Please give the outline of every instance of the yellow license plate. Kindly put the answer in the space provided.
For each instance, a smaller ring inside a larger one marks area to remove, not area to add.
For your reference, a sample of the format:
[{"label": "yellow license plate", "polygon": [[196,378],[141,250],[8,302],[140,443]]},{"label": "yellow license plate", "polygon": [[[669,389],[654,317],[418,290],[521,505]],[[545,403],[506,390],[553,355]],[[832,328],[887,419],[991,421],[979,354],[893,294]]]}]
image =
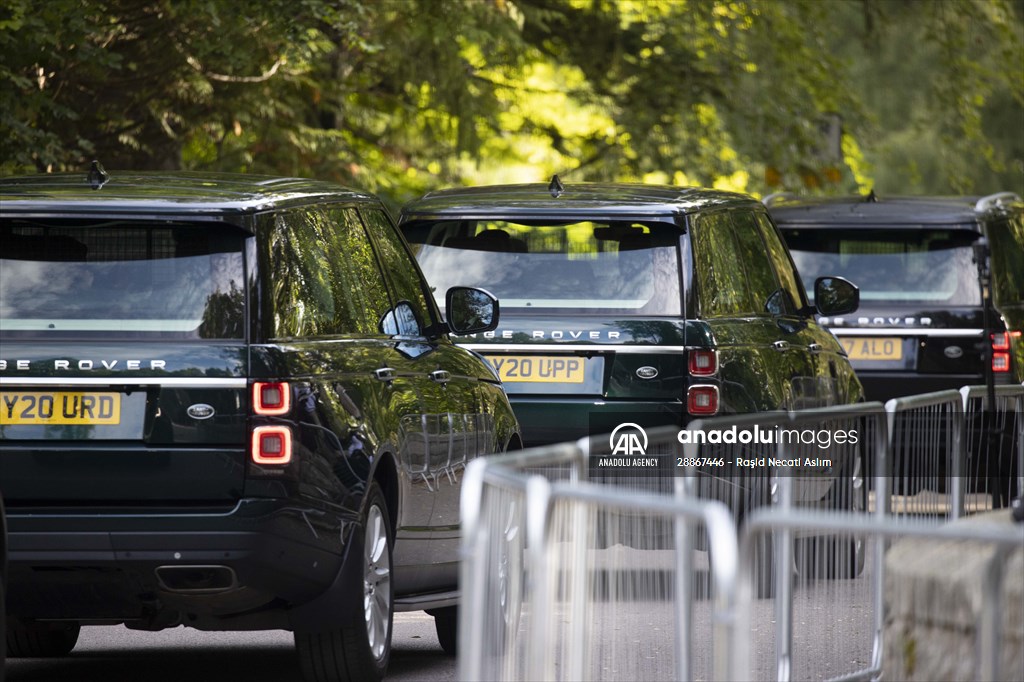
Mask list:
[{"label": "yellow license plate", "polygon": [[120,393],[88,392],[5,392],[0,392],[0,425],[115,425],[120,423],[121,397]]},{"label": "yellow license plate", "polygon": [[570,356],[492,356],[487,357],[504,382],[584,383],[585,378],[585,358]]},{"label": "yellow license plate", "polygon": [[850,360],[871,360],[898,361],[902,359],[902,339],[889,337],[845,337],[840,340]]}]

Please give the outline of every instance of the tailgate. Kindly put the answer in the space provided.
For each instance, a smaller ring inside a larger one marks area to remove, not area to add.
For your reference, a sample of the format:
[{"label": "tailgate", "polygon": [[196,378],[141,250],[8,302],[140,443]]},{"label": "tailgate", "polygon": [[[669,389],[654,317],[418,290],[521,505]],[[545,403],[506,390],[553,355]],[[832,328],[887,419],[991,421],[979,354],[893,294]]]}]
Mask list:
[{"label": "tailgate", "polygon": [[61,347],[4,342],[4,367],[0,372],[0,487],[9,506],[122,505],[230,504],[242,496],[245,476],[247,396],[243,346],[191,344],[158,346],[132,344],[132,353],[112,351],[112,345]]}]

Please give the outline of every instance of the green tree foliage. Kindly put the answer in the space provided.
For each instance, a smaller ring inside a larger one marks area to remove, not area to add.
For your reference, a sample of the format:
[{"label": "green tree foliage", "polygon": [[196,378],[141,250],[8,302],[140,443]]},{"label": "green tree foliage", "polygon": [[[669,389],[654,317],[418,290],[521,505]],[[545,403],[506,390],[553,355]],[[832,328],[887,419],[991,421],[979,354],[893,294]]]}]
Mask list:
[{"label": "green tree foliage", "polygon": [[881,0],[862,0],[841,6],[845,23],[855,29],[840,35],[834,50],[850,62],[850,83],[870,115],[856,120],[856,129],[871,165],[870,174],[880,191],[969,193],[1004,189],[1022,192],[1024,183],[1024,1],[948,0],[927,3]]},{"label": "green tree foliage", "polygon": [[[0,4],[0,173],[78,169],[97,157],[109,168],[179,168],[316,176],[377,191],[399,203],[434,187],[450,184],[541,180],[557,170],[572,180],[614,179],[709,185],[761,193],[783,189],[838,193],[878,185],[885,191],[1024,190],[1024,80],[1019,0],[532,0],[14,0]],[[823,144],[822,123],[828,114],[842,115],[842,154]]]}]

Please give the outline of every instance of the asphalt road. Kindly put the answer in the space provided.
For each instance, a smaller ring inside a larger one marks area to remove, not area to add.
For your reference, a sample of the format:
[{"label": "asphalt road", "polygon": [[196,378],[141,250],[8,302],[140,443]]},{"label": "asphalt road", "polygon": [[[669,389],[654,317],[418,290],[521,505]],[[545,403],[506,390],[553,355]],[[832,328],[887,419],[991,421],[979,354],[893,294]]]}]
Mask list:
[{"label": "asphalt road", "polygon": [[[58,660],[27,659],[8,661],[7,682],[37,681],[62,682],[233,682],[302,682],[290,633],[283,631],[216,633],[179,627],[155,633],[134,631],[121,627],[85,627],[72,655]],[[856,580],[818,581],[798,587],[794,600],[794,656],[793,679],[826,679],[865,668],[870,659],[871,641],[870,583],[866,573]],[[591,676],[608,680],[674,680],[671,603],[661,600],[618,603],[595,603],[587,621],[593,636],[588,653]],[[445,682],[457,679],[455,660],[446,656],[437,641],[432,617],[420,612],[396,614],[389,682]],[[754,602],[751,614],[751,644],[756,679],[774,678],[775,617],[770,599]],[[693,642],[695,679],[708,679],[710,668],[710,602],[700,599],[694,604],[695,628]],[[524,612],[521,635],[530,629],[529,614]],[[555,614],[557,622],[568,623],[565,614]]]},{"label": "asphalt road", "polygon": [[[302,682],[291,633],[284,631],[242,632],[203,632],[181,627],[154,633],[129,630],[121,626],[107,627],[84,627],[78,644],[70,656],[60,659],[28,659],[8,660],[7,682],[37,681],[58,682],[204,682],[215,679],[219,682]],[[455,680],[455,660],[444,654],[436,638],[432,617],[422,612],[396,614],[389,682],[445,682]]]}]

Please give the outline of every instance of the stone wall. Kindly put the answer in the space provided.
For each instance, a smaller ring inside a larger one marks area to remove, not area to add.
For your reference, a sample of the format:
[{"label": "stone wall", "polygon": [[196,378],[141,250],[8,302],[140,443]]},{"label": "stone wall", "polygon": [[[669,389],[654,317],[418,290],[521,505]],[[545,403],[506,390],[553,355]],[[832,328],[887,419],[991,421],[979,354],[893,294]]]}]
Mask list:
[{"label": "stone wall", "polygon": [[[895,541],[886,555],[886,580],[885,591],[886,617],[883,660],[883,679],[930,682],[940,680],[980,680],[977,631],[982,615],[982,586],[992,561],[996,560],[996,549],[979,543],[914,539]],[[1024,680],[1024,525],[1011,521],[1009,510],[976,515],[954,522],[958,524],[987,523],[1004,524],[1021,532],[1021,548],[1004,554],[1003,583],[1000,604],[1002,609],[1001,678],[1018,682]]]}]

